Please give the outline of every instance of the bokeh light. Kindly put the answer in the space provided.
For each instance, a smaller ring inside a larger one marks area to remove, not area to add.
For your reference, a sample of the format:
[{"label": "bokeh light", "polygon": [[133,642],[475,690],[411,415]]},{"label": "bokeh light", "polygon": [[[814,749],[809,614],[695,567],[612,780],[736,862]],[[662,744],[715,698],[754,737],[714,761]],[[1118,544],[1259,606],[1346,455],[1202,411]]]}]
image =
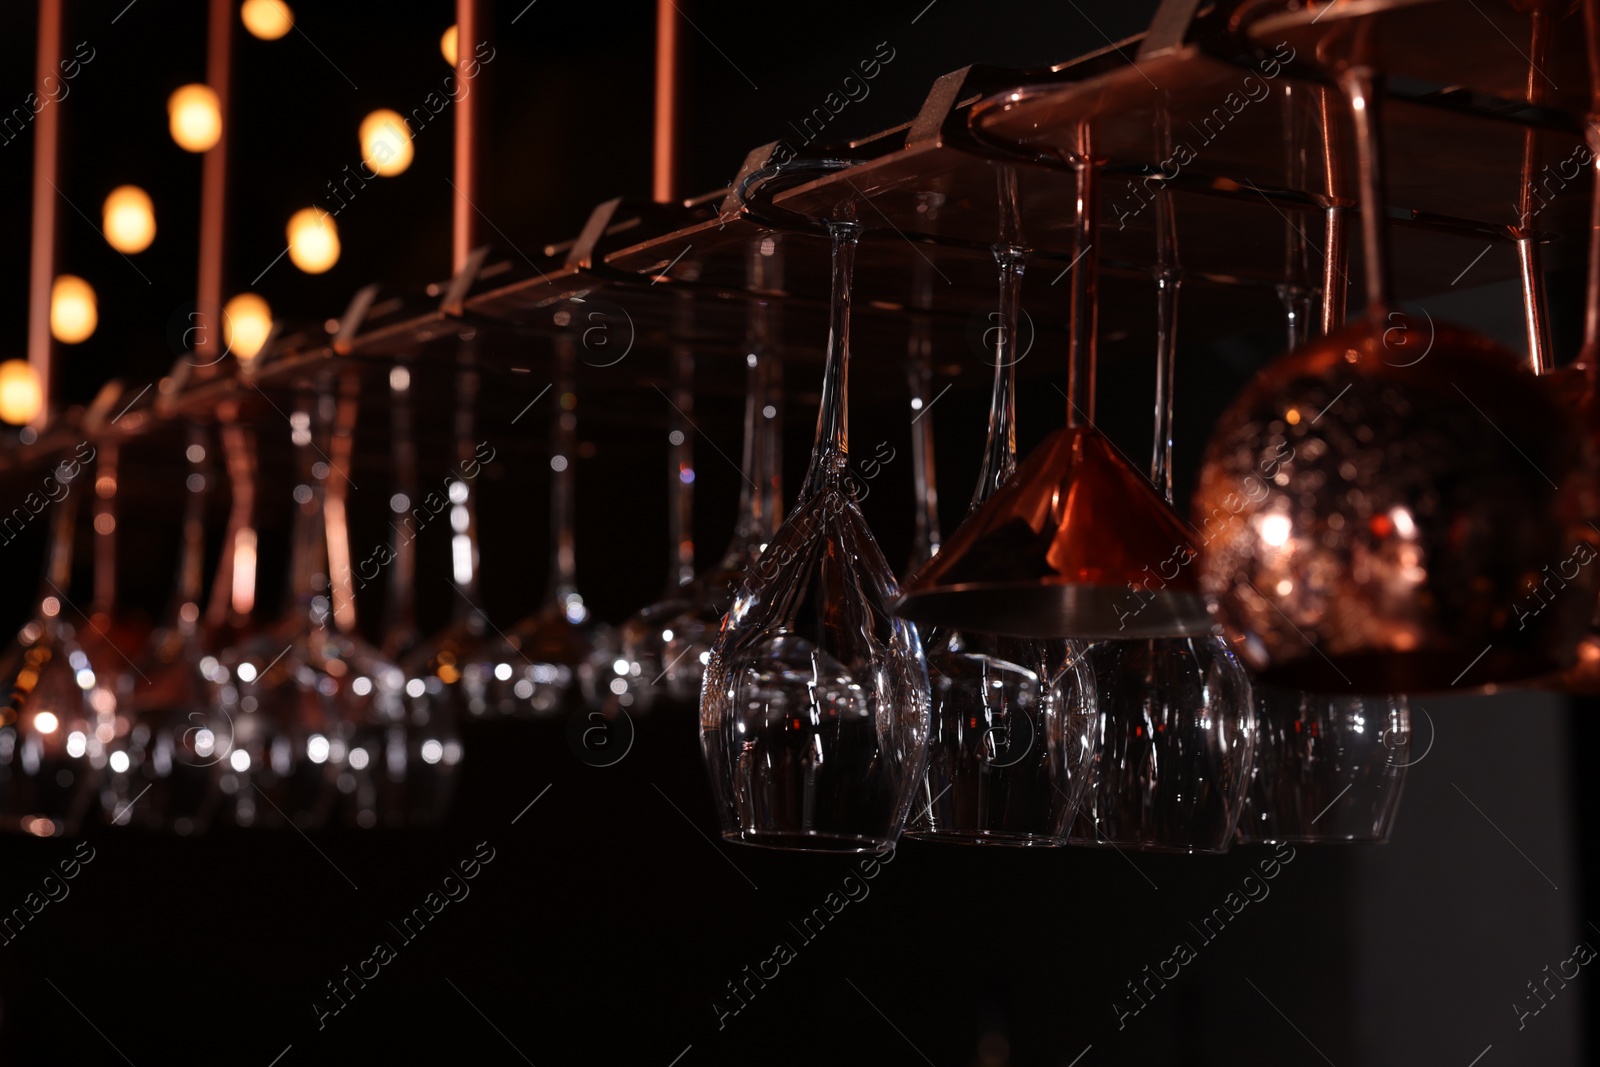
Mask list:
[{"label": "bokeh light", "polygon": [[103,230],[108,243],[119,252],[130,254],[141,252],[150,246],[156,233],[156,226],[151,198],[143,189],[132,185],[123,185],[112,190],[103,203]]},{"label": "bokeh light", "polygon": [[245,292],[234,296],[224,305],[223,324],[227,347],[241,362],[252,359],[261,351],[271,329],[272,319],[270,307],[265,299],[254,293]]},{"label": "bokeh light", "polygon": [[327,271],[338,261],[341,248],[333,216],[314,208],[305,208],[295,213],[290,219],[287,229],[290,257],[295,266],[306,273],[317,274]]},{"label": "bokeh light", "polygon": [[96,295],[91,285],[81,277],[65,274],[57,277],[52,285],[50,317],[51,331],[56,340],[68,344],[81,343],[94,333],[98,323]]},{"label": "bokeh light", "polygon": [[241,19],[247,30],[254,36],[262,40],[276,40],[287,34],[294,24],[293,10],[282,0],[245,0],[240,11]]},{"label": "bokeh light", "polygon": [[392,176],[400,174],[408,168],[414,158],[414,147],[407,122],[399,113],[389,109],[379,109],[366,116],[360,124],[359,133],[362,155],[370,170],[381,176]]},{"label": "bokeh light", "polygon": [[175,142],[181,147],[192,152],[204,152],[214,146],[221,137],[222,122],[217,94],[209,86],[202,84],[190,84],[181,87],[172,93],[168,101],[170,131]]},{"label": "bokeh light", "polygon": [[42,409],[43,401],[42,383],[36,370],[25,360],[13,359],[0,363],[0,420],[15,425],[22,425],[33,421]]}]

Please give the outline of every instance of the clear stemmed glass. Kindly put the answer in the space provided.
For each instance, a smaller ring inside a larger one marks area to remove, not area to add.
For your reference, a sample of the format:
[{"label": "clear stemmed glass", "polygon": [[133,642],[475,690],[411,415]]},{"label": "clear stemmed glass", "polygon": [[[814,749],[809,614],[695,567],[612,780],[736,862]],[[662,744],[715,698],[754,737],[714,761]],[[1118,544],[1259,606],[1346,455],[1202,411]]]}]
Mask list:
[{"label": "clear stemmed glass", "polygon": [[[193,750],[197,735],[204,729],[208,740],[216,737],[200,673],[206,645],[200,610],[205,550],[205,505],[215,478],[206,429],[197,423],[187,427],[185,455],[187,467],[180,551],[169,605],[138,658],[140,679],[131,699],[135,720],[131,735],[140,750],[135,773],[128,775],[126,804],[133,824],[188,834],[204,831],[214,801],[214,744],[207,740],[205,757]],[[144,800],[131,803],[149,787]]]},{"label": "clear stemmed glass", "polygon": [[1278,690],[1258,684],[1255,689],[1259,718],[1256,764],[1248,798],[1238,825],[1238,841],[1273,843],[1387,842],[1397,812],[1411,752],[1410,704],[1405,696],[1371,697]]},{"label": "clear stemmed glass", "polygon": [[81,646],[90,664],[89,674],[79,673],[80,682],[92,678],[85,695],[95,714],[95,734],[102,747],[105,764],[101,780],[100,797],[103,818],[115,825],[128,825],[144,791],[143,766],[155,735],[137,716],[134,695],[139,684],[148,680],[134,662],[149,636],[145,626],[121,612],[117,602],[118,495],[121,489],[120,446],[109,439],[98,447],[94,466],[93,535],[94,586],[89,612],[80,631]]},{"label": "clear stemmed glass", "polygon": [[[733,597],[771,539],[782,516],[781,392],[782,360],[773,349],[773,309],[770,299],[758,299],[752,308],[746,386],[740,501],[737,519],[728,546],[717,563],[674,592],[662,606],[642,612],[622,628],[623,663],[640,665],[642,682],[655,678],[675,701],[697,702],[711,649]],[[754,292],[781,288],[781,250],[764,242],[752,251],[749,279]],[[665,615],[673,603],[688,604],[672,614]],[[647,674],[656,663],[666,666]]]},{"label": "clear stemmed glass", "polygon": [[[388,374],[391,408],[390,434],[394,482],[389,508],[401,521],[392,525],[387,615],[382,652],[388,661],[402,664],[406,678],[400,751],[386,745],[388,765],[404,759],[399,800],[389,813],[411,825],[431,825],[444,819],[454,789],[455,769],[463,754],[455,723],[464,703],[468,711],[486,708],[482,682],[470,687],[466,682],[482,663],[456,644],[449,666],[455,669],[448,682],[439,669],[446,666],[440,653],[443,643],[459,631],[454,627],[422,646],[415,619],[416,527],[411,523],[413,503],[419,500],[416,445],[412,423],[410,368],[397,364]],[[476,392],[463,386],[457,416],[458,454],[462,454],[462,477],[452,480],[446,491],[451,500],[464,495],[457,485],[471,482],[478,472],[478,458],[471,442],[471,405]],[[451,505],[452,526],[463,527],[453,557],[468,566],[476,579],[476,517],[470,506],[471,488],[468,484],[465,499]],[[463,379],[469,374],[476,375],[470,366],[462,371]]]},{"label": "clear stemmed glass", "polygon": [[[407,680],[406,693],[413,713],[427,721],[432,715],[428,704],[442,705],[443,713],[479,717],[495,712],[511,712],[511,707],[490,706],[489,688],[496,669],[495,644],[499,639],[479,608],[476,475],[481,467],[474,432],[479,383],[475,347],[469,342],[458,355],[455,433],[458,466],[449,480],[440,507],[448,510],[451,532],[451,582],[456,594],[451,622],[444,630],[412,648],[402,661]],[[415,448],[410,429],[410,370],[398,365],[389,374],[391,409],[396,428],[391,440],[398,483],[391,505],[405,529],[395,528],[391,585],[394,602],[402,611],[393,639],[404,643],[415,630],[410,608],[415,567],[413,542],[432,508],[417,496]]]},{"label": "clear stemmed glass", "polygon": [[574,337],[567,331],[554,338],[556,413],[551,422],[551,570],[543,603],[533,614],[511,628],[494,647],[495,674],[489,685],[488,705],[501,714],[547,715],[558,711],[579,672],[588,664],[596,646],[587,624],[590,614],[576,585],[574,521],[573,517],[574,469],[577,448]]},{"label": "clear stemmed glass", "polygon": [[884,848],[894,843],[906,821],[925,763],[929,723],[928,679],[916,627],[888,613],[899,597],[899,587],[856,504],[848,471],[847,397],[851,283],[860,227],[853,220],[829,223],[833,251],[829,339],[815,446],[798,501],[736,596],[708,662],[700,706],[701,741],[725,839],[752,845],[803,850],[858,851]]},{"label": "clear stemmed glass", "polygon": [[334,783],[344,798],[344,820],[360,828],[402,824],[410,808],[411,779],[419,774],[431,779],[453,775],[455,759],[446,762],[446,745],[455,742],[453,751],[458,760],[459,747],[448,711],[421,697],[407,703],[402,669],[359,635],[348,516],[354,437],[359,409],[360,374],[350,369],[339,375],[339,389],[328,438],[327,466],[335,476],[325,482],[323,516],[330,581],[332,632],[322,626],[307,633],[308,662],[324,677],[316,679],[317,691],[333,702],[338,742],[344,746],[343,765]]},{"label": "clear stemmed glass", "polygon": [[[333,607],[329,596],[323,502],[331,466],[318,458],[313,421],[313,396],[308,384],[300,383],[289,419],[297,469],[286,611],[276,624],[247,636],[203,662],[217,716],[218,786],[226,815],[241,826],[277,825],[287,821],[303,829],[325,823],[335,804],[337,785],[348,754],[334,697],[343,684],[354,686],[359,679],[370,690],[372,678],[351,677],[341,661],[338,675],[327,672],[319,644],[329,636],[328,623]],[[323,426],[331,422],[335,396],[323,391],[315,401]]]},{"label": "clear stemmed glass", "polygon": [[104,763],[104,752],[95,730],[98,714],[90,705],[86,694],[94,684],[89,662],[79,643],[77,630],[65,616],[64,591],[70,583],[73,545],[81,465],[75,458],[59,465],[46,482],[46,493],[55,503],[50,545],[37,611],[0,659],[0,683],[11,696],[0,712],[0,828],[46,837],[75,833],[93,803]]},{"label": "clear stemmed glass", "polygon": [[[1089,741],[1096,718],[1094,689],[1081,658],[1082,644],[1061,639],[1031,639],[934,628],[926,633],[925,648],[931,688],[932,722],[927,771],[907,835],[971,844],[1052,845],[1062,844],[1089,778]],[[995,371],[987,439],[980,476],[969,511],[976,511],[1015,471],[1015,376],[1021,284],[1027,252],[1012,243],[994,248],[1000,272],[1000,317],[993,332]],[[1003,204],[1014,206],[1014,179],[1002,178]],[[918,481],[931,480],[931,455],[915,471]],[[919,407],[919,425],[932,422],[924,407]],[[919,505],[925,505],[931,494],[918,492]]]},{"label": "clear stemmed glass", "polygon": [[618,663],[626,665],[627,673],[616,676],[628,686],[617,700],[636,714],[650,710],[664,681],[667,691],[695,693],[705,664],[695,661],[700,633],[686,633],[679,620],[694,619],[706,595],[696,582],[692,525],[694,466],[691,416],[694,358],[686,347],[673,348],[674,376],[667,471],[669,500],[668,529],[669,567],[665,590],[659,600],[645,607],[623,623],[618,631],[619,649]]},{"label": "clear stemmed glass", "polygon": [[[1230,844],[1248,787],[1256,739],[1250,681],[1242,666],[1220,634],[1096,641],[1085,652],[1102,715],[1094,745],[1094,781],[1069,840],[1075,844],[1101,844],[1180,852],[1220,852]],[[1172,499],[1171,454],[1178,297],[1181,280],[1176,233],[1169,191],[1156,193],[1157,265],[1157,325],[1156,426],[1151,479],[1170,507]],[[1091,187],[1081,197],[1091,230],[1095,223],[1094,166],[1084,163],[1078,173]],[[1094,244],[1091,232],[1080,231],[1086,251]],[[1092,272],[1094,252],[1085,257]]]}]

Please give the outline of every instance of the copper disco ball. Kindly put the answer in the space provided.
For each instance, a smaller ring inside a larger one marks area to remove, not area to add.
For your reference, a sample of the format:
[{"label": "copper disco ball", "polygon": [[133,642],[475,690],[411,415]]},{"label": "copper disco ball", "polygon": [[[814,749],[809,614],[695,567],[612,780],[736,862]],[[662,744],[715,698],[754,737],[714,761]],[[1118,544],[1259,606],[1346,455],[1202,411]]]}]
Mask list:
[{"label": "copper disco ball", "polygon": [[1573,418],[1508,350],[1460,329],[1439,324],[1422,357],[1416,344],[1386,345],[1383,327],[1364,320],[1278,360],[1259,374],[1219,422],[1207,451],[1194,507],[1202,582],[1247,662],[1269,683],[1296,689],[1335,692],[1402,693],[1481,687],[1544,675],[1566,666],[1594,608],[1600,573],[1600,533],[1587,521],[1578,431]]}]

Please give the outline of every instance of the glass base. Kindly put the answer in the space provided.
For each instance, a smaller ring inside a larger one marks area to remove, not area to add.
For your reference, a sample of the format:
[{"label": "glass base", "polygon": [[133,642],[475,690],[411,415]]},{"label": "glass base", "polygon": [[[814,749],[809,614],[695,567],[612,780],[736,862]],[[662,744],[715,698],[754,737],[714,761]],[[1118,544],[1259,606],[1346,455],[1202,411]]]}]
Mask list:
[{"label": "glass base", "polygon": [[723,840],[749,846],[786,851],[861,853],[886,851],[894,846],[894,840],[859,835],[811,832],[785,832],[742,830],[722,833]]},{"label": "glass base", "polygon": [[1070,846],[1097,848],[1114,848],[1124,851],[1133,851],[1182,855],[1220,855],[1229,851],[1230,842],[1219,846],[1199,846],[1171,845],[1142,842],[1126,842],[1070,836],[1067,842]]},{"label": "glass base", "polygon": [[1067,843],[1061,838],[1043,834],[984,830],[920,829],[906,831],[905,837],[932,843],[1010,847],[1059,847]]}]

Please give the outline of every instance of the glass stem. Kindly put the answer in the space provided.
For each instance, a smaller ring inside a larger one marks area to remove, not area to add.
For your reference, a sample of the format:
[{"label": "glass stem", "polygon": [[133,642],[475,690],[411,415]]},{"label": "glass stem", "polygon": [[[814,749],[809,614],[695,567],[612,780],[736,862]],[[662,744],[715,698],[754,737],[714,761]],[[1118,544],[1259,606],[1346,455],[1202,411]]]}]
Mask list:
[{"label": "glass stem", "polygon": [[255,606],[257,537],[254,523],[254,506],[256,495],[256,449],[253,431],[237,420],[236,412],[224,414],[220,431],[229,479],[232,504],[207,613],[207,626],[242,625],[247,621]]},{"label": "glass stem", "polygon": [[1077,149],[1071,161],[1075,171],[1076,185],[1074,259],[1068,270],[1071,277],[1068,396],[1068,427],[1094,425],[1098,295],[1098,253],[1094,248],[1098,233],[1099,176],[1093,150],[1089,121],[1083,120],[1077,128]]},{"label": "glass stem", "polygon": [[[56,507],[44,577],[39,596],[40,601],[53,597],[62,602],[67,599],[71,576],[79,493],[69,491]],[[75,478],[86,477],[81,469]]]},{"label": "glass stem", "polygon": [[116,443],[108,441],[101,444],[97,453],[94,481],[94,581],[90,616],[109,614],[113,609],[116,593],[117,518],[116,497],[119,487],[119,448]]},{"label": "glass stem", "polygon": [[[752,326],[754,348],[764,383],[758,425],[757,457],[754,478],[759,488],[759,518],[755,528],[758,547],[765,547],[784,518],[782,489],[783,365],[778,346],[781,335],[781,305],[778,299],[763,295],[754,308]],[[784,256],[781,236],[775,235],[764,240],[753,256],[750,266],[750,281],[753,289],[764,294],[782,294],[784,282]]]},{"label": "glass stem", "polygon": [[932,335],[931,324],[924,316],[917,316],[910,324],[910,347],[907,375],[913,410],[911,433],[914,499],[915,504],[912,558],[907,573],[913,573],[938,552],[942,539],[938,514],[933,422],[928,410],[934,400],[931,367]]},{"label": "glass stem", "polygon": [[862,226],[852,221],[836,221],[829,224],[832,245],[831,270],[830,323],[821,397],[814,446],[801,497],[807,499],[832,485],[842,485],[848,464],[848,373],[851,300],[855,256]]},{"label": "glass stem", "polygon": [[1383,157],[1378,124],[1378,76],[1371,68],[1356,64],[1339,73],[1339,83],[1348,103],[1355,134],[1357,157],[1358,192],[1366,273],[1367,317],[1374,328],[1382,331],[1388,324],[1387,316],[1392,305],[1390,286],[1391,270],[1385,212]]},{"label": "glass stem", "polygon": [[[1155,381],[1154,439],[1152,453],[1151,481],[1169,505],[1173,503],[1172,462],[1175,370],[1180,290],[1182,275],[1177,227],[1171,192],[1163,182],[1155,192],[1157,311],[1157,361]],[[1171,151],[1170,118],[1164,105],[1158,119],[1164,154]]]},{"label": "glass stem", "polygon": [[[315,476],[316,455],[313,446],[313,398],[309,386],[303,386],[298,390],[295,408],[291,414],[291,436],[296,457],[297,481],[293,494],[296,505],[292,529],[289,597],[311,628],[320,628],[328,622],[329,610],[326,600],[327,580],[325,570],[326,536],[322,513],[324,480]],[[331,395],[319,398],[331,402]]]},{"label": "glass stem", "polygon": [[1022,248],[1001,245],[994,248],[994,255],[999,267],[999,300],[993,350],[995,367],[986,443],[978,481],[969,510],[975,510],[1009,479],[1016,467],[1015,412],[1015,365],[1019,358],[1018,352],[1021,284],[1028,254]]},{"label": "glass stem", "polygon": [[[1550,366],[1549,327],[1540,242],[1533,222],[1536,212],[1533,203],[1541,147],[1539,133],[1530,127],[1524,130],[1520,189],[1518,234],[1516,242],[1522,288],[1526,336],[1530,370],[1535,374],[1543,374]],[[1526,98],[1531,105],[1542,105],[1545,100],[1543,69],[1548,57],[1551,22],[1546,5],[1536,5],[1530,13],[1531,33],[1527,55],[1529,63],[1526,82]]]},{"label": "glass stem", "polygon": [[472,342],[467,342],[458,354],[457,400],[454,427],[458,468],[446,486],[450,505],[452,581],[456,589],[455,618],[459,621],[475,621],[482,626],[482,614],[476,609],[479,598],[478,577],[479,557],[476,516],[476,496],[474,483],[461,475],[474,463],[475,414],[480,385],[476,348]]},{"label": "glass stem", "polygon": [[330,395],[321,399],[333,406],[323,493],[324,501],[323,514],[332,612],[338,632],[348,634],[356,631],[357,619],[352,566],[348,503],[351,481],[349,476],[353,463],[354,432],[359,414],[359,372],[345,371],[338,378],[339,391],[336,399]]},{"label": "glass stem", "polygon": [[[674,346],[672,353],[674,370],[673,415],[670,423],[668,464],[669,486],[669,569],[667,591],[669,595],[694,579],[693,507],[693,428],[692,423],[694,356],[688,346]],[[688,302],[686,297],[680,310],[680,329],[687,329]]]},{"label": "glass stem", "polygon": [[391,447],[394,481],[391,511],[396,521],[391,522],[393,555],[389,579],[386,648],[397,656],[409,652],[419,638],[415,614],[415,572],[416,568],[415,531],[405,520],[418,503],[417,456],[411,406],[411,373],[409,367],[400,364],[390,370]]},{"label": "glass stem", "polygon": [[561,333],[556,337],[554,352],[555,373],[556,415],[551,421],[551,564],[548,599],[567,608],[577,595],[575,561],[574,508],[574,468],[576,456],[576,398],[574,390],[575,358],[574,339],[569,333]]},{"label": "glass stem", "polygon": [[205,544],[205,503],[213,480],[206,430],[198,424],[189,424],[187,436],[188,470],[179,565],[172,608],[172,624],[186,634],[193,631],[202,591]]}]

